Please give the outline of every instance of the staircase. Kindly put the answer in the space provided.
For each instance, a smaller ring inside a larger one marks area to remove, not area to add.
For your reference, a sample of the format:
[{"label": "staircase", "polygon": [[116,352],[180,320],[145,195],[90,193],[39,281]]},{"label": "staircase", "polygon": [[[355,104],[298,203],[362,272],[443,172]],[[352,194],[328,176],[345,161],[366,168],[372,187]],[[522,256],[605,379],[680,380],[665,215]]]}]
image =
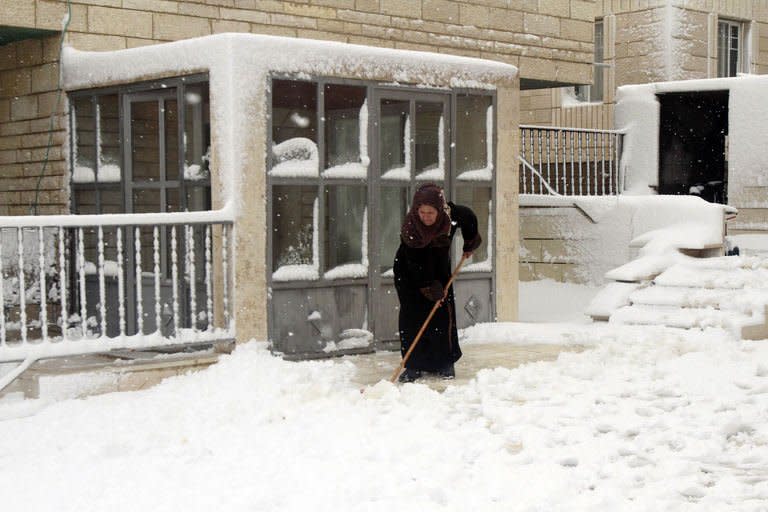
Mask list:
[{"label": "staircase", "polygon": [[590,305],[587,312],[596,320],[605,320],[616,324],[657,325],[687,329],[721,328],[729,331],[741,339],[768,339],[768,259],[757,257],[722,256],[706,258],[683,257],[654,276],[634,282],[614,282],[605,287]]}]

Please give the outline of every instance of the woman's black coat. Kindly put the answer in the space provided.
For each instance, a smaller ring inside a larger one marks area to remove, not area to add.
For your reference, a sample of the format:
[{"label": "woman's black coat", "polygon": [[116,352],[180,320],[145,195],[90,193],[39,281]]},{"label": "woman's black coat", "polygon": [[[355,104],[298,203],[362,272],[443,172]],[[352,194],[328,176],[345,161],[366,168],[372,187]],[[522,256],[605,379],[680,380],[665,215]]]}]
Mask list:
[{"label": "woman's black coat", "polygon": [[[401,243],[395,257],[394,268],[395,284],[400,303],[399,318],[399,332],[401,343],[401,354],[405,354],[435,304],[421,293],[420,289],[428,286],[437,279],[444,287],[448,282],[453,271],[450,255],[450,244],[443,247],[437,247],[430,244],[423,248],[413,248]],[[406,364],[407,368],[432,372],[445,368],[459,359],[462,354],[458,340],[453,289],[451,285],[447,298],[436,312]],[[464,250],[468,249],[472,241],[478,240],[477,218],[470,208],[449,202],[452,224],[450,236],[451,241],[457,229],[461,229],[465,244]]]}]

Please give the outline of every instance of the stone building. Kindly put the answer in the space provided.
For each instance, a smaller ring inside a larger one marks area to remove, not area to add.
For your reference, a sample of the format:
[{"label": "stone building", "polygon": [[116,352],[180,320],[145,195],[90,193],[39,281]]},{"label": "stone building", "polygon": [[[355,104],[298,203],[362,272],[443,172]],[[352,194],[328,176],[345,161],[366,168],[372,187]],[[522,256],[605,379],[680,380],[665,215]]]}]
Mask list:
[{"label": "stone building", "polygon": [[[760,0],[719,1],[715,0],[600,0],[595,4],[593,80],[574,87],[559,87],[521,92],[521,125],[565,126],[587,129],[610,129],[627,127],[633,119],[625,119],[615,125],[617,92],[623,86],[664,82],[663,92],[684,91],[687,86],[671,83],[677,81],[734,77],[740,74],[768,74],[768,3]],[[551,202],[546,206],[540,198],[534,205],[521,197],[521,243],[523,247],[521,279],[551,278],[559,280],[593,280],[601,278],[584,270],[591,264],[582,255],[598,248],[573,234],[600,231],[598,226],[572,206]],[[638,185],[638,177],[642,176],[643,185],[632,193],[681,194],[701,182],[719,181],[703,178],[683,183],[664,175],[674,171],[653,170],[651,179],[647,177],[649,169],[638,170],[626,185]],[[768,217],[754,209],[768,199],[756,202],[753,190],[750,194],[734,193],[728,199],[728,204],[739,209],[741,214],[730,226],[741,230],[759,225],[768,225]],[[690,84],[688,94],[664,96],[669,109],[714,109],[712,118],[723,117],[727,111],[711,93],[696,96],[696,86]],[[723,176],[725,139],[720,136],[718,161],[721,169],[703,173]],[[705,198],[724,202],[725,194],[713,190],[704,192]],[[718,88],[707,84],[704,89]],[[718,89],[727,90],[730,84]],[[653,132],[644,131],[641,137]]]},{"label": "stone building", "polygon": [[[46,234],[38,224],[40,262],[46,262],[43,245],[62,248],[70,238],[79,242],[74,270],[59,275],[74,286],[61,318],[66,325],[67,308],[79,307],[82,334],[86,336],[86,318],[93,317],[97,335],[122,337],[151,332],[180,337],[180,330],[211,332],[215,317],[233,318],[237,340],[272,338],[278,350],[300,356],[382,346],[393,339],[391,281],[382,254],[391,244],[386,237],[420,178],[442,181],[450,197],[473,205],[480,214],[489,247],[457,284],[461,325],[490,319],[514,320],[517,309],[517,163],[520,92],[586,83],[592,79],[594,1],[420,0],[184,0],[0,0],[0,215],[123,214],[108,221],[87,217],[98,227],[86,229],[57,218],[58,234]],[[3,226],[19,241],[19,261],[28,237],[16,218]],[[303,250],[281,237],[283,221],[297,228],[294,243],[305,242]],[[186,217],[165,217],[160,230],[152,214],[189,213]],[[90,286],[101,299],[93,305],[82,300]],[[244,77],[232,72],[241,65],[259,73]],[[333,245],[352,229],[357,240]],[[214,36],[234,32],[255,34],[251,37]],[[312,344],[294,344],[290,338],[297,334]],[[232,260],[231,279],[220,263]],[[207,231],[195,232],[196,223],[207,223]],[[227,222],[235,228],[234,240],[228,236]],[[201,271],[212,260],[214,271]],[[339,277],[328,272],[344,267]]]}]

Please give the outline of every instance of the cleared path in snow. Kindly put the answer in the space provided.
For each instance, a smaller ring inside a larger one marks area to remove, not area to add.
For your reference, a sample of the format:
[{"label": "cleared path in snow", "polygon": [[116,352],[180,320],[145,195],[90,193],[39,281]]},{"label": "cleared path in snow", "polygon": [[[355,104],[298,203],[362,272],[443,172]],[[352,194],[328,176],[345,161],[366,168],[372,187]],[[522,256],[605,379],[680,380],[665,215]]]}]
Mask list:
[{"label": "cleared path in snow", "polygon": [[[456,379],[447,380],[431,376],[418,380],[432,389],[442,391],[449,385],[462,385],[475,378],[480,370],[491,368],[514,368],[533,361],[550,361],[556,359],[562,351],[581,351],[582,347],[540,344],[522,345],[515,345],[507,343],[493,343],[462,345],[463,356],[455,365]],[[343,357],[338,362],[352,361],[357,370],[352,380],[362,386],[372,386],[382,380],[389,380],[400,361],[400,352],[379,352],[372,354]]]}]

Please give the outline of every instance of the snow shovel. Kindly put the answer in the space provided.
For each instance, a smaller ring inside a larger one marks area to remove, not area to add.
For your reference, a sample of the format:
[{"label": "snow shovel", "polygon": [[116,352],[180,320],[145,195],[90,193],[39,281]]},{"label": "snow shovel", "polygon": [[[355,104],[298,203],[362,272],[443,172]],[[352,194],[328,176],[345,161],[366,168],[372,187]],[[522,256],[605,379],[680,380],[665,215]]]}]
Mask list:
[{"label": "snow shovel", "polygon": [[467,256],[464,254],[455,269],[444,289],[443,298],[435,303],[428,316],[421,327],[403,358],[398,368],[396,369],[391,378],[391,382],[395,383],[412,353],[438,308],[440,307],[447,296],[449,288],[466,260]]}]

